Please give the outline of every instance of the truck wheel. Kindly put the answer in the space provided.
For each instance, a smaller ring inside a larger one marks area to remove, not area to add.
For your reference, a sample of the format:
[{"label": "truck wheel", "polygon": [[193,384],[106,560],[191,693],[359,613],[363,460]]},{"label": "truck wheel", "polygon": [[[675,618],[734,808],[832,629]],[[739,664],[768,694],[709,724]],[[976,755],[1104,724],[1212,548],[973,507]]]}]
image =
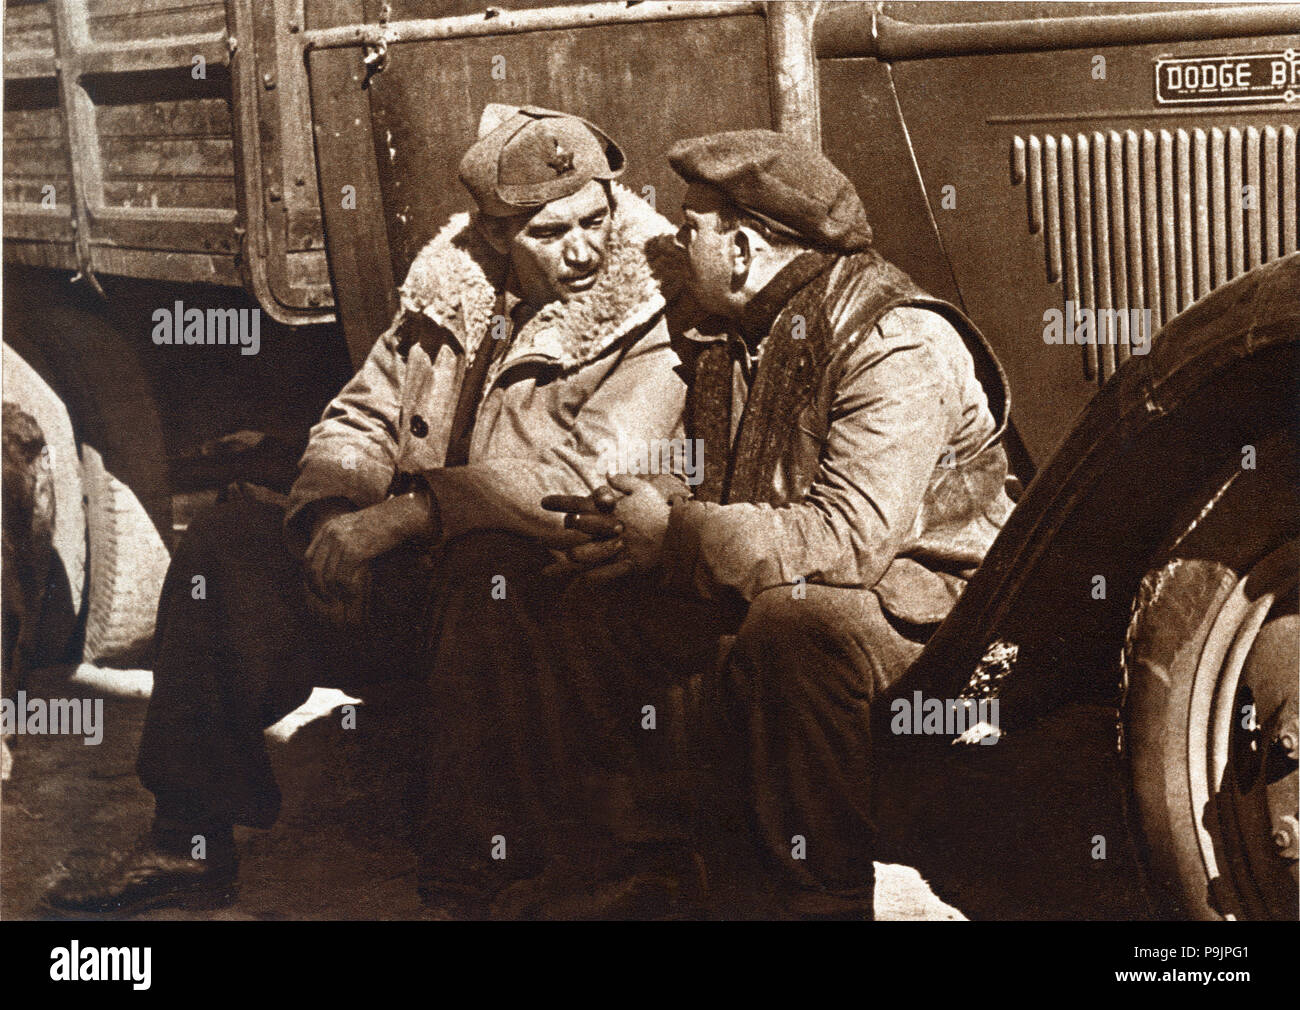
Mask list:
[{"label": "truck wheel", "polygon": [[87,528],[89,549],[88,598],[83,653],[83,661],[118,667],[145,662],[151,646],[158,602],[170,555],[149,516],[131,488],[109,472],[98,450],[83,444],[83,478],[87,501]]},{"label": "truck wheel", "polygon": [[165,538],[171,533],[171,496],[161,424],[150,386],[134,355],[132,344],[99,314],[72,302],[50,279],[25,277],[6,292],[6,337],[17,350],[45,359],[42,374],[70,416],[80,458],[88,560],[83,609],[85,620],[80,657],[85,662],[124,666],[143,662],[150,650],[157,602],[169,559]]},{"label": "truck wheel", "polygon": [[1296,587],[1300,576],[1300,482],[1296,433],[1286,430],[1260,440],[1254,470],[1233,461],[1191,506],[1140,586],[1122,655],[1125,677],[1124,738],[1132,781],[1133,814],[1140,826],[1150,889],[1161,914],[1180,918],[1295,919],[1300,895],[1297,879],[1297,671],[1300,666],[1300,622]]}]

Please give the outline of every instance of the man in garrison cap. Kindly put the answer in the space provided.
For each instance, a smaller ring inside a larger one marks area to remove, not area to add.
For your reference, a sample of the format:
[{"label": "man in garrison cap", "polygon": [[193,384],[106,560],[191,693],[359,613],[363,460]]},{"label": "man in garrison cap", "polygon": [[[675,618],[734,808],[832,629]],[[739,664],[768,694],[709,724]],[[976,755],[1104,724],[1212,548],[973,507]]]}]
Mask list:
[{"label": "man in garrison cap", "polygon": [[[427,741],[420,744],[428,781],[414,812],[421,897],[451,915],[485,915],[492,895],[513,878],[539,871],[549,833],[561,831],[560,794],[572,780],[544,752],[551,687],[542,633],[561,582],[541,571],[581,537],[538,503],[547,494],[587,495],[605,479],[599,456],[620,440],[679,438],[685,390],[665,324],[666,298],[650,256],[658,238],[671,250],[671,224],[615,180],[625,167],[622,150],[595,125],[563,112],[489,105],[459,173],[478,210],[455,215],[417,255],[400,290],[400,310],[314,429],[286,504],[248,491],[194,524],[175,553],[159,610],[154,688],[137,763],[142,783],[156,795],[156,821],[140,848],[57,884],[47,899],[56,909],[120,913],[181,901],[218,904],[232,900],[237,862],[231,826],[271,827],[281,803],[262,732],[306,701],[314,685],[356,691],[379,678],[418,678],[429,707]],[[194,574],[206,578],[204,599],[191,598]],[[204,837],[205,859],[192,858],[197,836]]]},{"label": "man in garrison cap", "polygon": [[[593,505],[568,521],[582,529],[621,523],[620,537],[586,547],[586,560],[608,562],[571,587],[573,683],[591,698],[585,708],[599,715],[588,737],[617,741],[604,762],[643,816],[636,829],[693,846],[705,867],[713,913],[824,917],[871,917],[873,882],[868,705],[912,663],[978,567],[1012,507],[1006,494],[1007,460],[1001,441],[1010,404],[1002,370],[973,324],[954,306],[929,296],[872,248],[872,231],[853,185],[821,154],[781,134],[752,129],[685,140],[672,147],[668,160],[688,184],[678,236],[695,300],[724,322],[712,332],[691,331],[678,348],[688,375],[687,434],[703,447],[703,481],[691,488],[621,473],[610,480],[619,497],[609,513]],[[654,706],[656,733],[620,732],[627,711]]]}]

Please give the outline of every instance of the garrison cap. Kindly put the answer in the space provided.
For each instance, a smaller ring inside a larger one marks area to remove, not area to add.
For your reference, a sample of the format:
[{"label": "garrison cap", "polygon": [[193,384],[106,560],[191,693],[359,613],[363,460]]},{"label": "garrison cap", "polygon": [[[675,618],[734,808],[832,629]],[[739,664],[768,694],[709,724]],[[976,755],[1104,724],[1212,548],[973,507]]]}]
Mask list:
[{"label": "garrison cap", "polygon": [[836,251],[852,252],[869,246],[873,235],[861,202],[851,182],[822,153],[786,135],[766,130],[746,130],[711,134],[677,142],[667,154],[673,169],[686,181],[707,184],[775,230]]},{"label": "garrison cap", "polygon": [[593,180],[612,180],[622,173],[625,162],[622,150],[603,132],[586,120],[565,113],[529,106],[517,107],[492,103],[485,107],[479,123],[478,138],[461,160],[459,178],[473,196],[483,214],[493,217],[511,216],[538,209],[546,203],[569,196]]}]

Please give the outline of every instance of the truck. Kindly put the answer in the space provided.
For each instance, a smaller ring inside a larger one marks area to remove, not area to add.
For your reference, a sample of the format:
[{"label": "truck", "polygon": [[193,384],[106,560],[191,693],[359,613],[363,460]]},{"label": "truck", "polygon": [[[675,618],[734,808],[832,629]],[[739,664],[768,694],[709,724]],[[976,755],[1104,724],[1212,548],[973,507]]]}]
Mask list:
[{"label": "truck", "polygon": [[[858,187],[883,253],[931,293],[963,307],[999,354],[1012,390],[1007,450],[1022,493],[981,570],[912,669],[875,708],[884,841],[940,876],[953,851],[990,867],[1040,867],[1016,897],[966,894],[981,915],[1224,918],[1297,918],[1297,750],[1300,260],[1297,225],[1300,4],[850,3],[656,0],[561,4],[520,0],[496,8],[452,0],[6,0],[4,30],[4,390],[7,431],[23,419],[39,536],[30,530],[25,580],[6,582],[6,658],[16,642],[22,663],[147,664],[155,605],[170,551],[192,513],[233,479],[286,488],[309,427],[392,319],[399,283],[419,249],[468,198],[456,182],[456,165],[489,101],[564,109],[609,126],[628,155],[627,185],[672,217],[685,189],[662,155],[672,140],[719,130],[770,127],[819,146]],[[950,732],[912,732],[898,714],[929,696],[1001,713]],[[182,335],[191,312],[230,321],[226,340],[200,346]],[[1014,809],[988,809],[986,784],[1034,780]]]}]

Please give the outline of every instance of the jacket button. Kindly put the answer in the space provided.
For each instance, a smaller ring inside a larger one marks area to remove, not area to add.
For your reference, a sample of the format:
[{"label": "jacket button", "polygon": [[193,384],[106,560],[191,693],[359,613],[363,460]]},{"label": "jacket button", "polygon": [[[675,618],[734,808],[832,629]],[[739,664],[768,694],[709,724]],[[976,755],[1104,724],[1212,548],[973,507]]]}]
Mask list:
[{"label": "jacket button", "polygon": [[423,438],[427,436],[428,432],[428,426],[425,420],[419,414],[413,414],[410,420],[410,430],[414,437],[419,438]]}]

